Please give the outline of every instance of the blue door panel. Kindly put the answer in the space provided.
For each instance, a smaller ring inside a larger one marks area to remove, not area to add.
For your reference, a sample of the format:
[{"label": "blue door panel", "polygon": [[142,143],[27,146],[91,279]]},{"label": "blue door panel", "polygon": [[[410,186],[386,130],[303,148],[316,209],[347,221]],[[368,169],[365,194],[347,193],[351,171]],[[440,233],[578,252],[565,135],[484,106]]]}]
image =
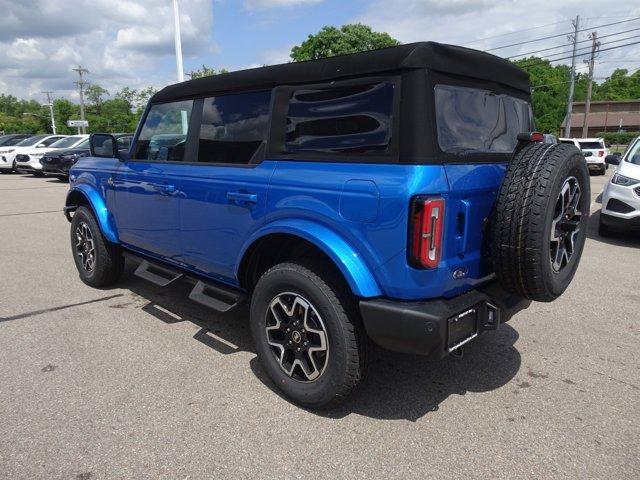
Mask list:
[{"label": "blue door panel", "polygon": [[128,161],[122,163],[114,179],[115,203],[113,211],[121,242],[125,245],[150,252],[165,259],[173,260],[180,255],[181,248],[179,234],[180,221],[179,216],[180,189],[178,171],[185,166],[175,163]]}]

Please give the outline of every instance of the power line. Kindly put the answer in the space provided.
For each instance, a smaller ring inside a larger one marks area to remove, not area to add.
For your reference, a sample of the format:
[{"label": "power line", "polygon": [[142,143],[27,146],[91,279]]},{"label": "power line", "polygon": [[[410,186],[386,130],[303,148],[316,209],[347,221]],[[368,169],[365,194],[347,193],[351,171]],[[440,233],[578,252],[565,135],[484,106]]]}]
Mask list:
[{"label": "power line", "polygon": [[[518,57],[525,57],[525,56],[550,50],[554,50],[560,48],[567,47],[564,43],[563,45],[559,45],[554,47],[550,47],[528,52],[514,55],[505,57],[502,58],[511,59]],[[639,28],[630,29],[628,30],[610,34],[601,36],[598,38],[605,38],[613,36],[621,35],[623,34],[640,30],[640,26]],[[578,41],[574,43],[582,43],[591,42],[591,40],[587,39],[585,40]]]},{"label": "power line", "polygon": [[[601,44],[604,46],[613,44],[621,41],[632,40],[640,37],[639,35],[631,36],[619,39],[615,39],[608,42]],[[579,51],[583,51],[580,53],[575,53],[575,55],[579,56],[587,54],[591,50],[591,46],[587,47],[581,47],[576,50]],[[572,51],[563,51],[565,52],[560,52],[548,55],[545,59],[548,60],[552,60],[550,57],[572,53]]]},{"label": "power line", "polygon": [[517,30],[512,32],[490,36],[474,40],[473,41],[463,42],[462,45],[469,45],[483,41],[496,38],[517,34],[528,31],[535,30],[547,27],[556,25],[561,23],[565,23],[567,21],[566,19],[560,21],[543,25],[533,27],[525,29]]},{"label": "power line", "polygon": [[579,33],[584,31],[597,29],[629,22],[635,21],[640,19],[640,17],[636,17],[626,20],[600,25],[593,27],[583,29],[576,32],[567,32],[539,38],[507,45],[505,45],[485,50],[488,51],[493,51],[497,50],[526,44],[536,42],[553,38],[557,38],[562,37],[576,33]]},{"label": "power line", "polygon": [[[547,61],[551,62],[555,62],[568,59],[574,57],[571,55],[566,57],[555,59],[548,59],[542,58],[535,61],[526,63],[518,66],[521,68],[526,67],[537,64],[546,62]],[[640,44],[640,40],[636,42],[634,42],[608,48],[600,49],[599,52],[607,51],[634,45]],[[585,55],[584,54],[579,55]]]}]

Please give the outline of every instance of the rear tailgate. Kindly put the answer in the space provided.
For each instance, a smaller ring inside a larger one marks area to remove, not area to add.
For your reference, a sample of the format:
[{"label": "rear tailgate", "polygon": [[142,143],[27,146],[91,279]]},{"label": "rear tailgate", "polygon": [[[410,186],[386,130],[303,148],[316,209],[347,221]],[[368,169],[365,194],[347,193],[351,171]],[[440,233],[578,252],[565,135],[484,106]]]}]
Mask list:
[{"label": "rear tailgate", "polygon": [[486,253],[489,224],[491,212],[506,170],[506,163],[497,163],[493,164],[454,164],[444,165],[450,188],[446,214],[446,243],[444,251],[448,268],[451,274],[451,290],[459,292],[490,278],[493,273]]}]

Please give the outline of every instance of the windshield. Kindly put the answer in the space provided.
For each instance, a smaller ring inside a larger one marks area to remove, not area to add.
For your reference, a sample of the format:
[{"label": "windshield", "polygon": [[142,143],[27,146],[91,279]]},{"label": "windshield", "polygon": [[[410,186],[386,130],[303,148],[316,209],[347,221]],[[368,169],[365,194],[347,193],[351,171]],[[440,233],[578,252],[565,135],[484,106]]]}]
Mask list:
[{"label": "windshield", "polygon": [[438,144],[444,153],[463,153],[470,151],[492,153],[511,153],[516,147],[518,134],[530,131],[532,126],[530,105],[526,101],[503,94],[497,94],[487,90],[447,85],[436,85],[435,90],[435,100]]},{"label": "windshield", "polygon": [[36,144],[43,139],[47,137],[47,135],[37,135],[35,136],[29,137],[23,140],[15,145],[21,147],[26,146],[32,146]]},{"label": "windshield", "polygon": [[58,140],[50,145],[48,146],[51,148],[67,148],[72,146],[85,137],[79,136],[72,136],[70,137],[63,138],[59,140]]},{"label": "windshield", "polygon": [[638,139],[628,152],[625,159],[628,162],[636,165],[640,165],[640,139]]},{"label": "windshield", "polygon": [[88,149],[89,147],[89,138],[86,139],[77,145],[76,146],[75,148],[82,149]]},{"label": "windshield", "polygon": [[604,149],[604,146],[602,142],[596,141],[578,141],[580,148],[584,150],[586,149],[593,150],[600,149]]},{"label": "windshield", "polygon": [[24,140],[27,137],[22,136],[18,136],[16,137],[12,137],[0,142],[0,145],[5,146],[14,146],[18,143]]}]

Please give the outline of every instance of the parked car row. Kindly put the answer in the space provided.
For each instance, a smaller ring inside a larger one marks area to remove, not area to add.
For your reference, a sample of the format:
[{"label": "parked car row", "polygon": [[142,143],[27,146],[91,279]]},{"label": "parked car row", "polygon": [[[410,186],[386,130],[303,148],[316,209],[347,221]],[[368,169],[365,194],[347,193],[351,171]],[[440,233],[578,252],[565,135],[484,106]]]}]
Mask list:
[{"label": "parked car row", "polygon": [[606,146],[603,138],[559,138],[560,143],[572,144],[582,151],[590,171],[594,171],[603,176],[608,168],[608,164],[605,162],[605,158],[610,154],[609,150]]},{"label": "parked car row", "polygon": [[[80,158],[89,155],[89,135],[40,135],[14,134],[0,137],[0,173],[10,172],[29,173],[40,176],[47,175],[54,176],[62,180],[68,179],[70,167]],[[116,134],[118,150],[128,150],[133,136],[132,134]]]}]

